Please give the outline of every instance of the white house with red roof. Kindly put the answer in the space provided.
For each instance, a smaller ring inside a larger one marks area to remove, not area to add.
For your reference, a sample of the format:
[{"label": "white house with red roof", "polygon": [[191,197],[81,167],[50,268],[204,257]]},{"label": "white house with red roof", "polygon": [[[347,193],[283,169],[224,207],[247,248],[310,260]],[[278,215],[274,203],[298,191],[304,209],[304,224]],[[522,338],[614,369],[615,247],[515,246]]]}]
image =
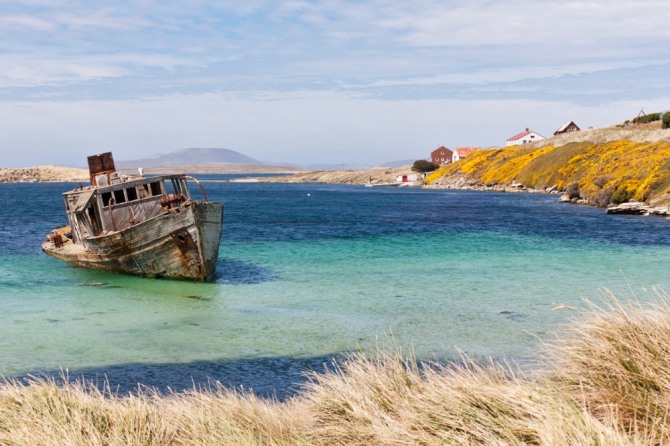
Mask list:
[{"label": "white house with red roof", "polygon": [[517,134],[508,139],[507,138],[506,146],[518,145],[522,145],[533,142],[545,139],[545,138],[537,133],[526,128],[525,131]]},{"label": "white house with red roof", "polygon": [[477,147],[461,147],[454,149],[452,157],[452,162],[456,162],[466,157],[480,148]]}]

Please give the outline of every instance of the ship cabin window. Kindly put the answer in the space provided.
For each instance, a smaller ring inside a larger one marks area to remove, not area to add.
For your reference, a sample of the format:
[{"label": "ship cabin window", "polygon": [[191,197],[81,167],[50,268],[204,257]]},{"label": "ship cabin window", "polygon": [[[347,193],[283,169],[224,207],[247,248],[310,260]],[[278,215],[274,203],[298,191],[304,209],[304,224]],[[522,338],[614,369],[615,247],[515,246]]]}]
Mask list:
[{"label": "ship cabin window", "polygon": [[112,193],[110,192],[104,192],[100,195],[102,196],[103,207],[108,207],[112,196]]},{"label": "ship cabin window", "polygon": [[162,196],[163,194],[160,182],[154,182],[152,183],[139,185],[116,190],[101,193],[102,203],[102,207],[109,207],[111,202],[113,205],[140,200],[154,196]]},{"label": "ship cabin window", "polygon": [[150,183],[151,193],[152,196],[158,196],[162,195],[162,190],[160,182],[152,182],[154,183]]},{"label": "ship cabin window", "polygon": [[129,188],[125,189],[128,202],[129,201],[134,201],[138,199],[137,192],[137,191],[134,186]]},{"label": "ship cabin window", "polygon": [[126,201],[125,196],[123,189],[119,189],[121,190],[117,190],[113,191],[115,204],[120,204],[125,202]]},{"label": "ship cabin window", "polygon": [[166,188],[166,193],[169,194],[177,194],[181,192],[179,185],[178,179],[174,178],[171,178],[171,180],[168,184],[167,180],[165,184]]},{"label": "ship cabin window", "polygon": [[143,184],[138,186],[139,192],[139,198],[142,199],[150,197],[149,186],[148,184]]}]

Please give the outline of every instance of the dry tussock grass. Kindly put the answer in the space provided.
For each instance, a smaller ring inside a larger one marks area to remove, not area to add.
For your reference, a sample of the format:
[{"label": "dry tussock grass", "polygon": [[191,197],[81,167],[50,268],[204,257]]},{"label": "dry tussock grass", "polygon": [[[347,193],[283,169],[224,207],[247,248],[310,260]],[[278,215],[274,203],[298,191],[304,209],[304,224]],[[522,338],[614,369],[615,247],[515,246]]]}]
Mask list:
[{"label": "dry tussock grass", "polygon": [[307,395],[309,410],[315,418],[314,432],[317,445],[464,445],[583,445],[592,444],[623,445],[634,444],[627,436],[615,431],[588,413],[579,405],[550,386],[543,385],[541,381],[528,380],[507,366],[480,366],[466,360],[462,365],[450,367],[438,364],[430,364],[419,367],[414,359],[404,360],[398,355],[381,353],[373,357],[356,355],[329,375],[315,375]]},{"label": "dry tussock grass", "polygon": [[670,129],[649,128],[642,126],[637,126],[621,128],[614,126],[609,127],[590,129],[585,129],[578,132],[572,132],[555,136],[529,144],[528,146],[533,148],[542,147],[548,145],[559,146],[576,142],[589,142],[595,144],[603,144],[615,141],[626,140],[637,142],[659,142],[661,141],[670,142]]},{"label": "dry tussock grass", "polygon": [[624,303],[608,292],[608,299],[600,306],[589,301],[584,318],[569,326],[567,336],[556,342],[549,356],[553,369],[553,380],[569,394],[581,397],[587,410],[599,417],[615,408],[618,415],[617,428],[627,432],[644,432],[649,444],[666,444],[670,441],[670,300],[666,294],[658,294],[652,303],[645,304],[635,301]]},{"label": "dry tussock grass", "polygon": [[324,374],[314,374],[301,395],[282,403],[218,387],[165,396],[146,390],[133,396],[117,396],[80,382],[59,386],[52,380],[35,378],[28,382],[8,381],[0,385],[0,445],[279,445],[516,445],[658,445],[668,443],[670,424],[670,299],[660,295],[652,304],[622,303],[612,297],[600,307],[589,303],[580,320],[568,327],[568,333],[548,347],[546,367],[531,377],[506,364],[476,364],[465,358],[458,364],[421,363],[398,352],[356,353]]},{"label": "dry tussock grass", "polygon": [[159,414],[156,407],[143,395],[117,398],[104,394],[93,385],[77,382],[60,387],[52,380],[33,378],[26,383],[12,382],[5,383],[0,390],[0,444],[7,445],[159,445],[171,444],[174,437],[174,432],[169,425],[168,421]]}]

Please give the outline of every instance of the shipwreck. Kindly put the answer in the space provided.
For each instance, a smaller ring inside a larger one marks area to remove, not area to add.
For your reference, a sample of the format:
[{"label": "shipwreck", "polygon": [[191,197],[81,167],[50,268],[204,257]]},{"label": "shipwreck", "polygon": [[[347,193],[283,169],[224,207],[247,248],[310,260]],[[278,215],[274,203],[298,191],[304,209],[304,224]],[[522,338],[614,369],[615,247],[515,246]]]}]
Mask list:
[{"label": "shipwreck", "polygon": [[[184,175],[143,176],[141,170],[139,176],[125,176],[116,171],[112,154],[108,152],[88,157],[90,185],[63,193],[69,225],[53,229],[41,246],[44,252],[77,266],[149,277],[205,281],[211,278],[216,266],[223,221],[223,203],[209,202],[203,187],[195,178]],[[202,191],[202,200],[195,200],[191,196],[188,185],[189,180],[195,181]]]}]

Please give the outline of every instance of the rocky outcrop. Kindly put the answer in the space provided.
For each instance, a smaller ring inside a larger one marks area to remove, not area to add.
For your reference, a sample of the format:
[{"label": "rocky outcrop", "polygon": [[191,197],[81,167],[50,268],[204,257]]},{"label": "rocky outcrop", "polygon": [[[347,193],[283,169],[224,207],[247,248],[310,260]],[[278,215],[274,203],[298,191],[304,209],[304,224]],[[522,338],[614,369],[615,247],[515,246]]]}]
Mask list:
[{"label": "rocky outcrop", "polygon": [[[435,189],[475,190],[514,192],[558,194],[559,193],[557,186],[553,186],[543,190],[528,188],[520,184],[515,182],[510,185],[485,185],[480,183],[475,179],[463,173],[458,173],[449,177],[445,177],[431,184],[423,187]],[[629,202],[607,208],[606,212],[609,214],[632,215],[645,215],[670,217],[670,206],[654,206],[639,202]],[[571,197],[568,193],[563,193],[558,202],[586,205],[593,205],[588,200],[582,197]]]},{"label": "rocky outcrop", "polygon": [[514,182],[510,184],[483,184],[476,179],[464,173],[458,172],[458,173],[445,177],[424,186],[424,188],[433,189],[462,190],[494,191],[503,192],[545,193],[553,194],[558,193],[556,185],[546,189],[536,189],[527,187],[520,183]]},{"label": "rocky outcrop", "polygon": [[629,202],[607,208],[606,212],[609,214],[640,215],[670,216],[670,207],[666,206],[651,206],[641,202]]},{"label": "rocky outcrop", "polygon": [[89,177],[88,170],[84,169],[62,167],[56,166],[36,166],[38,167],[18,168],[0,168],[0,183],[33,182],[89,182]]}]

